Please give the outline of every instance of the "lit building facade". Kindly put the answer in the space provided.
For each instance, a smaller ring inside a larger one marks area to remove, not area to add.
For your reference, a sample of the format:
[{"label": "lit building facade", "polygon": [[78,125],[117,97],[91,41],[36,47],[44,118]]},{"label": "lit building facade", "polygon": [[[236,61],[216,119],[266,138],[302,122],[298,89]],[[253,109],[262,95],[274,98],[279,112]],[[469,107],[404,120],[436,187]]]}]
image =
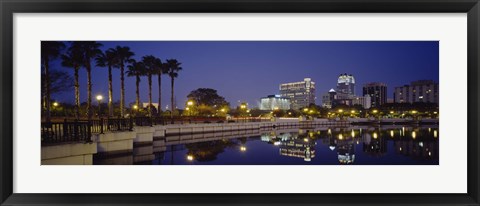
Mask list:
[{"label": "lit building facade", "polygon": [[376,82],[372,82],[374,83],[369,83],[364,85],[363,90],[363,95],[369,95],[371,98],[371,106],[373,107],[377,107],[386,103],[387,103],[387,85],[384,83]]},{"label": "lit building facade", "polygon": [[355,95],[355,77],[354,79],[353,75],[349,74],[347,75],[346,73],[344,74],[339,75],[337,83],[337,88],[336,92],[341,96],[343,96],[339,99],[346,99],[350,97]]},{"label": "lit building facade", "polygon": [[279,95],[269,95],[269,96],[262,98],[261,97],[260,110],[273,110],[277,109],[286,110],[290,109],[290,105],[291,105],[290,99],[282,97]]},{"label": "lit building facade", "polygon": [[434,103],[438,104],[439,100],[439,84],[431,80],[420,80],[412,82],[410,85],[405,85],[400,87],[396,87],[394,91],[394,103],[412,103],[419,102]]},{"label": "lit building facade", "polygon": [[312,81],[311,78],[306,78],[303,80],[305,81],[280,84],[279,88],[281,96],[281,97],[290,99],[291,103],[291,107],[290,108],[294,109],[298,109],[309,106],[311,103],[315,104],[315,82]]},{"label": "lit building facade", "polygon": [[354,97],[352,99],[352,105],[362,105],[363,108],[367,109],[371,108],[371,96],[367,95],[362,96],[364,97],[360,96]]}]

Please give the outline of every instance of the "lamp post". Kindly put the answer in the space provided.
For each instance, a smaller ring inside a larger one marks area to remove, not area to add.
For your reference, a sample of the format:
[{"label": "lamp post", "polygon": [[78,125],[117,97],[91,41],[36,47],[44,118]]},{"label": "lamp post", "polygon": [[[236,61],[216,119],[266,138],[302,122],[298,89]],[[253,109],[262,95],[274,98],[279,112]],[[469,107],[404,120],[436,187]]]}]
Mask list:
[{"label": "lamp post", "polygon": [[56,114],[56,109],[59,105],[59,103],[58,102],[54,102],[53,105],[53,112],[55,116]]},{"label": "lamp post", "polygon": [[103,96],[101,95],[97,95],[96,98],[98,102],[98,116],[100,119],[101,109],[101,102],[103,98]]}]

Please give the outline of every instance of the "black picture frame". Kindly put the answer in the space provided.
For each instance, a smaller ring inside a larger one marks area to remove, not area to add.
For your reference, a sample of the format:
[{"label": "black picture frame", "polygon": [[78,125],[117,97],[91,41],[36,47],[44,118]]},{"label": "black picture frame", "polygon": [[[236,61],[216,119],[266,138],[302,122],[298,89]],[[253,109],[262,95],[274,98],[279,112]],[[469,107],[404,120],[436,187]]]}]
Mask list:
[{"label": "black picture frame", "polygon": [[[440,205],[480,205],[479,180],[479,126],[478,122],[479,114],[479,104],[480,36],[480,7],[479,0],[356,0],[254,0],[231,0],[227,1],[215,0],[104,0],[73,1],[61,0],[1,0],[0,7],[2,20],[1,24],[0,53],[1,71],[0,112],[1,116],[0,139],[0,150],[1,168],[0,183],[1,205],[140,205],[224,205],[228,204],[239,205],[370,205],[374,204],[387,205]],[[13,193],[13,123],[13,90],[13,14],[18,13],[104,13],[125,12],[129,13],[160,12],[175,13],[198,12],[226,12],[253,13],[257,12],[278,13],[334,12],[413,13],[422,12],[429,13],[467,13],[468,23],[468,169],[468,192],[464,194],[303,194],[25,194]]]}]

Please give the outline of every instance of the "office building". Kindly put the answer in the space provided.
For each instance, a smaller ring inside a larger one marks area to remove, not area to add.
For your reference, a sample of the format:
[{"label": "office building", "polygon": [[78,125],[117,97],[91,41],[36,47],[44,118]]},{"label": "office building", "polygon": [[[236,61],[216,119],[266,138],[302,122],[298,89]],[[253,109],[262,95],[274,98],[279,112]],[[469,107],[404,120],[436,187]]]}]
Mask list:
[{"label": "office building", "polygon": [[279,88],[281,96],[281,97],[290,99],[291,103],[291,107],[289,108],[295,109],[299,109],[304,107],[308,107],[311,104],[315,104],[315,82],[312,81],[311,78],[306,78],[303,80],[305,81],[280,84]]},{"label": "office building", "polygon": [[357,96],[352,98],[352,105],[363,105],[361,106],[365,109],[367,109],[371,108],[371,96],[367,95],[362,96]]},{"label": "office building", "polygon": [[373,107],[377,107],[386,103],[387,101],[387,85],[384,83],[376,82],[372,82],[374,83],[369,83],[364,85],[363,90],[363,96],[368,95],[371,97],[371,106]]},{"label": "office building", "polygon": [[420,80],[412,82],[410,85],[406,85],[399,87],[395,87],[394,94],[394,103],[413,103],[417,102],[436,103],[438,104],[439,100],[439,84],[431,80]]},{"label": "office building", "polygon": [[290,99],[281,97],[280,95],[269,95],[269,96],[262,98],[261,97],[260,110],[276,110],[274,109],[286,110],[290,109],[290,105],[291,105]]},{"label": "office building", "polygon": [[336,92],[340,95],[339,99],[345,99],[350,98],[350,97],[355,95],[355,77],[354,79],[353,75],[349,74],[347,75],[346,73],[344,74],[339,75],[337,83],[337,88]]}]

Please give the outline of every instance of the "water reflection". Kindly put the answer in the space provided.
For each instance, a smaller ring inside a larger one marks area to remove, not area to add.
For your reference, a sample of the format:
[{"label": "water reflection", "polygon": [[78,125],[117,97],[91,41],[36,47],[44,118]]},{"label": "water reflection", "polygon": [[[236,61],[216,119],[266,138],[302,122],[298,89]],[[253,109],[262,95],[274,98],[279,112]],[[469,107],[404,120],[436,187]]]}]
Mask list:
[{"label": "water reflection", "polygon": [[388,126],[384,127],[319,128],[310,129],[280,128],[268,131],[243,131],[174,136],[154,139],[153,144],[134,146],[133,152],[122,157],[106,158],[96,158],[95,164],[152,164],[175,165],[288,165],[302,164],[323,165],[345,164],[352,165],[437,165],[439,161],[438,148],[439,134],[438,127],[424,127]]}]

